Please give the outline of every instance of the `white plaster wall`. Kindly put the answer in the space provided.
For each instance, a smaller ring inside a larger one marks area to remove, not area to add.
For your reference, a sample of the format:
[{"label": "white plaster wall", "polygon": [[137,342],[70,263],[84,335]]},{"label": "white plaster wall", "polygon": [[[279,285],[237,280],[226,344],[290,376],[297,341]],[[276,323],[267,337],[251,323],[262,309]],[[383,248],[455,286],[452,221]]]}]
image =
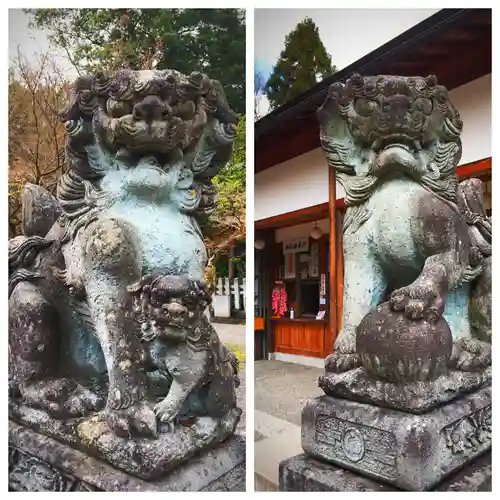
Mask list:
[{"label": "white plaster wall", "polygon": [[[277,215],[328,202],[329,197],[328,188],[328,168],[322,150],[318,148],[304,154],[260,172],[255,177],[255,201],[254,214],[255,220],[263,219]],[[343,198],[345,193],[341,185],[337,182],[336,187],[337,198]]]},{"label": "white plaster wall", "polygon": [[463,123],[462,142],[463,152],[460,164],[465,164],[492,156],[491,137],[492,137],[491,126],[491,110],[492,104],[491,73],[468,83],[451,91],[450,94],[450,99],[460,113]]},{"label": "white plaster wall", "polygon": [[[328,202],[328,169],[322,150],[318,148],[256,174],[255,179],[255,204],[254,219],[259,220]],[[491,75],[486,75],[450,92],[450,97],[461,115],[464,125],[462,136],[463,153],[460,165],[492,156],[491,147]],[[338,182],[336,188],[336,199],[344,198],[344,191]]]},{"label": "white plaster wall", "polygon": [[[292,226],[281,228],[275,230],[275,242],[280,243],[287,241],[298,238],[302,238],[310,236],[311,230],[316,226],[316,222],[310,222]],[[330,223],[329,219],[322,219],[317,222],[318,227],[327,235],[330,231]]]}]

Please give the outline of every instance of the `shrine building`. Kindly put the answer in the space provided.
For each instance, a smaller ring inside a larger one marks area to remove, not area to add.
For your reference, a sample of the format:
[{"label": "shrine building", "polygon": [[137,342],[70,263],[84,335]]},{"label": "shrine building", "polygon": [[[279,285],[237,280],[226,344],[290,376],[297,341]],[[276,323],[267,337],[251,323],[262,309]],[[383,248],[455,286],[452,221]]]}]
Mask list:
[{"label": "shrine building", "polygon": [[[331,352],[341,325],[343,286],[342,220],[345,209],[343,188],[335,179],[335,170],[329,169],[321,148],[316,111],[325,99],[329,87],[335,82],[344,82],[353,72],[366,76],[379,74],[409,76],[437,75],[438,83],[447,87],[452,102],[459,112],[463,123],[462,141],[463,153],[456,173],[460,180],[473,176],[485,182],[485,197],[487,209],[491,212],[491,70],[492,62],[491,9],[443,9],[324,80],[304,94],[273,111],[255,123],[255,359],[272,359],[322,367],[324,358]],[[277,297],[281,288],[285,290],[287,298],[286,311],[273,312],[273,289]]]}]

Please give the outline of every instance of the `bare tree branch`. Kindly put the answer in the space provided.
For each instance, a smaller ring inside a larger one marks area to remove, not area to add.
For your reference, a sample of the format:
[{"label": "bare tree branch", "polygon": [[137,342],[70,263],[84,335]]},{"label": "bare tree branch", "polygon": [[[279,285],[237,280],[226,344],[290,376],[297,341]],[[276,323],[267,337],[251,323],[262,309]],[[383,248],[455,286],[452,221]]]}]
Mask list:
[{"label": "bare tree branch", "polygon": [[[27,182],[38,184],[54,192],[59,177],[64,170],[64,152],[65,130],[56,113],[60,108],[63,91],[67,83],[49,52],[43,54],[35,65],[31,64],[18,48],[17,54],[12,62],[9,74],[9,186],[21,186]],[[20,189],[15,188],[9,194],[9,230],[11,237],[20,233]]]}]

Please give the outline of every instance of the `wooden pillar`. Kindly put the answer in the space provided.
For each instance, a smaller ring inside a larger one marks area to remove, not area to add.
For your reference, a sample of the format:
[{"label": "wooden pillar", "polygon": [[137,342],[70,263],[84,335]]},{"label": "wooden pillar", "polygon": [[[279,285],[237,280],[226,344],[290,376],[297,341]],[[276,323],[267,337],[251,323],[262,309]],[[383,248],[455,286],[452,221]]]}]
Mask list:
[{"label": "wooden pillar", "polygon": [[276,279],[275,272],[277,268],[276,245],[274,239],[274,230],[267,230],[264,237],[265,243],[265,251],[266,251],[264,263],[266,267],[266,272],[265,276],[267,284],[265,288],[265,292],[267,304],[266,311],[267,315],[265,319],[266,328],[264,350],[264,355],[266,360],[270,352],[274,352],[275,337],[274,326],[271,320],[273,314],[272,307],[272,291],[274,287],[274,283]]},{"label": "wooden pillar", "polygon": [[329,246],[329,287],[328,291],[329,309],[329,322],[326,334],[327,336],[325,346],[328,353],[332,353],[337,332],[337,317],[338,313],[337,304],[337,255],[336,218],[336,181],[335,170],[330,167],[329,170],[329,215],[330,223]]}]

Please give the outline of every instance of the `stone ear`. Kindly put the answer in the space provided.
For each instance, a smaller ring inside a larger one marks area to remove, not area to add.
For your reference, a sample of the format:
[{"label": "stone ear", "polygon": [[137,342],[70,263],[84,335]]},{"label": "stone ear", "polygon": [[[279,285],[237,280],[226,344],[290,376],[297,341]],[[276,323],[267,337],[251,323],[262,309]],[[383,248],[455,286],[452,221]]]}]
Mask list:
[{"label": "stone ear", "polygon": [[428,87],[433,87],[437,85],[438,83],[436,75],[428,75],[425,79],[425,81]]}]

